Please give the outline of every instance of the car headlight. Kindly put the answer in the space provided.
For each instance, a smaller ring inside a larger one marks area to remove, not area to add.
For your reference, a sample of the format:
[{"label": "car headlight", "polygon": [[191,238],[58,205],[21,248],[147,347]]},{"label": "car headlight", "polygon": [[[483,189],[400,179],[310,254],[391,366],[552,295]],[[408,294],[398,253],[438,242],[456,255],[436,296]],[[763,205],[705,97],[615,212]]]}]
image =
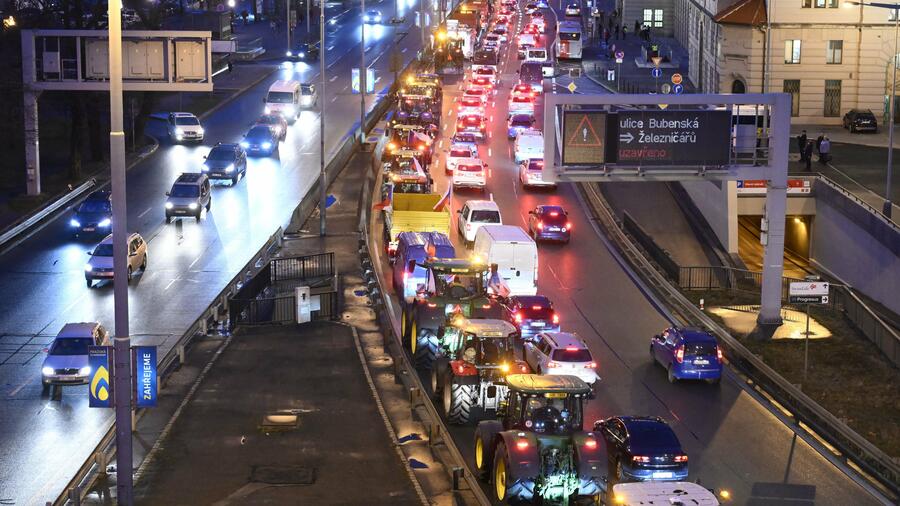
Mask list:
[{"label": "car headlight", "polygon": [[369,20],[369,16],[367,15],[364,16],[364,21],[368,22]]},{"label": "car headlight", "polygon": [[249,143],[245,141],[241,141],[243,142],[240,142],[240,146],[245,149],[249,147]]},{"label": "car headlight", "polygon": [[197,203],[193,203],[193,202],[188,205],[189,209],[193,210],[197,209],[198,206]]},{"label": "car headlight", "polygon": [[265,106],[264,108],[264,112],[265,114],[269,114],[271,111],[269,106]]},{"label": "car headlight", "polygon": [[305,58],[306,55],[305,52],[301,52],[298,54],[299,58]]},{"label": "car headlight", "polygon": [[272,146],[273,145],[269,142],[263,142],[261,146],[262,146],[262,149],[270,149]]},{"label": "car headlight", "polygon": [[85,272],[91,272],[93,269],[92,265],[90,264],[85,264],[84,268]]},{"label": "car headlight", "polygon": [[225,168],[225,172],[230,172],[234,171],[235,167],[234,164],[230,164]]},{"label": "car headlight", "polygon": [[205,133],[205,132],[204,128],[200,127],[199,127],[197,131],[198,134],[200,135],[204,135]]},{"label": "car headlight", "polygon": [[173,204],[174,203],[168,202],[165,203],[165,208],[168,209],[172,209],[174,207]]},{"label": "car headlight", "polygon": [[210,170],[208,166],[209,165],[204,164],[201,169],[203,173],[204,172],[208,172]]},{"label": "car headlight", "polygon": [[291,51],[287,51],[286,54],[287,57],[289,57],[293,56]]},{"label": "car headlight", "polygon": [[79,369],[79,375],[84,376],[86,376],[90,374],[92,370],[90,366],[85,366]]},{"label": "car headlight", "polygon": [[42,368],[42,375],[47,376],[53,375],[56,371],[51,367],[46,366]]},{"label": "car headlight", "polygon": [[178,127],[176,127],[175,130],[176,135],[183,135],[184,132],[182,128]]},{"label": "car headlight", "polygon": [[75,219],[71,219],[69,223],[71,227],[80,227],[81,225],[79,221]]},{"label": "car headlight", "polygon": [[292,106],[286,106],[284,110],[285,114],[289,115],[293,115],[295,111],[294,107]]},{"label": "car headlight", "polygon": [[107,227],[111,225],[111,220],[108,218],[107,218],[98,223],[99,228],[100,227]]}]

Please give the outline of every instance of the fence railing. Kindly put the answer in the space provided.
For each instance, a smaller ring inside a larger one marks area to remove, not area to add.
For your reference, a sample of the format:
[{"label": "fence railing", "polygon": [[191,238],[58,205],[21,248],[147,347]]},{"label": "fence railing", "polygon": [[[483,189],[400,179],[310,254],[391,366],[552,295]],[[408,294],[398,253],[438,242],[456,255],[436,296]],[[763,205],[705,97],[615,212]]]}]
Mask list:
[{"label": "fence railing", "polygon": [[833,306],[841,311],[853,324],[859,330],[896,366],[900,367],[900,336],[894,329],[875,314],[852,290],[842,286],[832,287],[830,301]]},{"label": "fence railing", "polygon": [[334,252],[327,252],[325,253],[295,257],[273,259],[270,263],[270,281],[273,283],[284,280],[307,279],[331,276],[335,274]]},{"label": "fence railing", "polygon": [[[717,289],[732,290],[756,294],[760,293],[762,284],[762,272],[753,271],[725,266],[686,266],[680,268],[677,281],[681,289],[690,291],[701,290],[713,290]],[[782,276],[782,300],[788,300],[790,282],[805,281],[797,278],[792,278]],[[832,285],[832,291],[839,285]]]}]

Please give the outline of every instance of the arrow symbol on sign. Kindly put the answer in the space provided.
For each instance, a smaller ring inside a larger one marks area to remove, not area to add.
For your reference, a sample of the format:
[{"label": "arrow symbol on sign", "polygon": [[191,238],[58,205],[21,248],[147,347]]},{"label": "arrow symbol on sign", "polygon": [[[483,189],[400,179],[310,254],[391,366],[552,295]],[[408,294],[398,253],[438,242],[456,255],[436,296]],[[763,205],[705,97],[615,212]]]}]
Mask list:
[{"label": "arrow symbol on sign", "polygon": [[631,132],[627,132],[624,134],[620,134],[619,138],[620,142],[630,143],[634,140],[634,136]]}]

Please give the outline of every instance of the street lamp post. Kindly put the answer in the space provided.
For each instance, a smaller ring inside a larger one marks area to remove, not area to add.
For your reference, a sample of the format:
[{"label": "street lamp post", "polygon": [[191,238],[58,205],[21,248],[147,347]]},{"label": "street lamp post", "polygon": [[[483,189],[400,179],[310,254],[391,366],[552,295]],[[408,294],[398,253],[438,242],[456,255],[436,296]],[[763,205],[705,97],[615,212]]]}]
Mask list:
[{"label": "street lamp post", "polygon": [[900,4],[896,3],[882,3],[874,2],[870,3],[848,0],[843,4],[848,7],[855,5],[860,7],[867,6],[892,10],[895,30],[894,39],[894,47],[890,67],[893,72],[892,81],[889,98],[888,127],[888,140],[885,197],[882,212],[888,218],[892,218],[892,184],[893,152],[894,148],[893,143],[895,115],[895,98],[897,86],[898,35],[900,32]]},{"label": "street lamp post", "polygon": [[365,103],[366,91],[366,69],[365,46],[365,30],[367,25],[366,16],[365,0],[361,0],[361,17],[362,21],[361,28],[361,62],[359,72],[360,102],[359,139],[361,143],[365,141],[365,134],[364,130],[365,126],[365,111],[366,107]]},{"label": "street lamp post", "polygon": [[[326,189],[327,183],[325,169],[325,101],[323,98],[320,102],[320,173],[319,177],[320,195],[320,236],[326,236]],[[321,85],[320,94],[324,94],[326,82],[326,67],[325,63],[326,55],[325,24],[325,0],[320,0],[320,81]]]},{"label": "street lamp post", "polygon": [[127,223],[126,202],[125,143],[123,121],[122,38],[121,16],[122,0],[108,0],[108,25],[109,39],[108,44],[110,103],[110,157],[113,243],[114,323],[114,366],[113,371],[117,472],[117,504],[129,506],[133,503],[132,492],[133,485],[131,383],[131,357],[128,312],[127,253]]}]

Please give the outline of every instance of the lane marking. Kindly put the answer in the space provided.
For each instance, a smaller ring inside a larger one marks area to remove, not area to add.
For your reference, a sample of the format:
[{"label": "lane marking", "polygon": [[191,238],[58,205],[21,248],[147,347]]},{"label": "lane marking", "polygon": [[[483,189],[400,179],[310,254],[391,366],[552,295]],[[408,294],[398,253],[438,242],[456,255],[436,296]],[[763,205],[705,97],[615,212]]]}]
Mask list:
[{"label": "lane marking", "polygon": [[147,209],[138,215],[138,218],[141,218],[153,209],[150,207],[147,208]]},{"label": "lane marking", "polygon": [[329,82],[333,82],[339,78],[337,77],[339,76],[335,75],[329,80]]}]

